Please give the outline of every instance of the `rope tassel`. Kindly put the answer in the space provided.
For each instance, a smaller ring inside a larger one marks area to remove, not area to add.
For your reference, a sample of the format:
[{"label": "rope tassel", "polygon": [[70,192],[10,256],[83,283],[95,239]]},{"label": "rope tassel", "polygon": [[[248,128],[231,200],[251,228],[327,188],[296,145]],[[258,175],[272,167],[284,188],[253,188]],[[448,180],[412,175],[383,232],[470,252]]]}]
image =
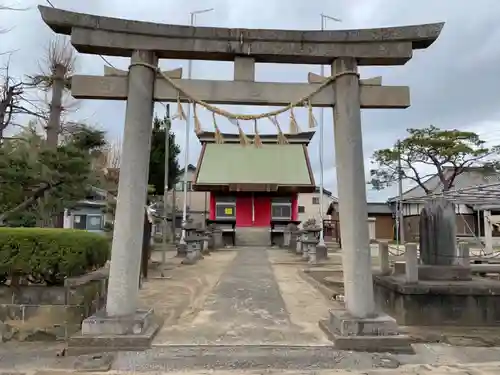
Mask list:
[{"label": "rope tassel", "polygon": [[197,103],[193,103],[193,107],[194,123],[195,132],[196,134],[200,134],[202,132],[202,128],[201,124],[197,115],[196,104]]},{"label": "rope tassel", "polygon": [[212,112],[213,121],[214,129],[214,136],[216,144],[222,144],[224,143],[224,139],[216,122],[215,112]]},{"label": "rope tassel", "polygon": [[180,93],[178,93],[177,98],[177,113],[173,118],[173,119],[186,120],[187,117],[186,117],[182,104],[180,100]]},{"label": "rope tassel", "polygon": [[277,136],[277,143],[283,145],[283,144],[287,144],[288,142],[287,138],[285,136],[282,131],[279,123],[276,117],[269,117],[270,121],[274,124],[276,128],[278,133]]},{"label": "rope tassel", "polygon": [[315,128],[317,125],[317,123],[313,113],[313,108],[311,102],[312,101],[308,101],[308,116],[309,128]]},{"label": "rope tassel", "polygon": [[290,133],[292,134],[296,134],[300,132],[300,129],[297,122],[294,114],[293,107],[291,107],[290,112]]},{"label": "rope tassel", "polygon": [[250,144],[251,143],[249,139],[242,129],[238,120],[236,120],[236,125],[238,129],[239,135],[240,143],[242,146],[246,146]]},{"label": "rope tassel", "polygon": [[254,137],[253,142],[255,146],[255,147],[259,148],[262,147],[262,141],[260,135],[258,131],[258,126],[257,121],[258,120],[254,119]]}]

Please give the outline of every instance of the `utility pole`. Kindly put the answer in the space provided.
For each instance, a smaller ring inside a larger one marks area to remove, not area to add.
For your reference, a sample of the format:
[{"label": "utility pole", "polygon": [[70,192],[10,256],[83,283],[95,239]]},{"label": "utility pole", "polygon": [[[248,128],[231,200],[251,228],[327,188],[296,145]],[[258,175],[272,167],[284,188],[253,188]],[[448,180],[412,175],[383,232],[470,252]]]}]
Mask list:
[{"label": "utility pole", "polygon": [[[191,105],[192,104],[188,103],[186,124],[185,133],[185,157],[184,164],[183,203],[183,218],[182,223],[185,224],[187,219],[187,211],[188,191],[187,187],[188,179],[189,150],[191,118]],[[208,9],[198,10],[190,13],[190,25],[191,27],[195,26],[196,20],[196,15],[213,11],[213,7]],[[188,60],[188,79],[191,79],[192,75],[192,60]],[[183,228],[180,241],[181,244],[185,244],[185,232]]]},{"label": "utility pole", "polygon": [[[323,161],[324,157],[324,109],[320,107],[319,132],[319,151],[320,173],[320,217],[321,223],[320,225],[321,229],[320,233],[320,237],[318,245],[323,247],[325,246],[324,237],[324,165]],[[326,20],[332,20],[336,22],[341,22],[340,18],[336,18],[323,14],[320,14],[321,18],[321,31],[324,31],[326,27]],[[324,65],[321,65],[321,70],[320,75],[324,78]]]},{"label": "utility pole", "polygon": [[171,209],[172,221],[171,228],[172,240],[175,244],[176,236],[176,231],[177,211],[177,196],[176,187],[174,184],[172,191],[172,202]]},{"label": "utility pole", "polygon": [[[170,105],[167,103],[166,108],[165,138],[164,174],[165,172],[164,181],[163,213],[164,224],[163,229],[163,240],[162,263],[163,267],[167,264],[166,263],[166,254],[168,246],[168,237],[167,206],[169,178],[169,166],[170,162],[169,158],[170,142]],[[171,219],[174,220],[174,218]],[[163,274],[163,268],[162,269]]]},{"label": "utility pole", "polygon": [[404,230],[403,217],[403,202],[402,204],[403,198],[403,176],[401,160],[401,141],[398,141],[397,145],[398,149],[398,193],[397,216],[396,222],[398,223],[397,228],[396,239],[398,246],[400,241],[403,245],[405,242]]}]

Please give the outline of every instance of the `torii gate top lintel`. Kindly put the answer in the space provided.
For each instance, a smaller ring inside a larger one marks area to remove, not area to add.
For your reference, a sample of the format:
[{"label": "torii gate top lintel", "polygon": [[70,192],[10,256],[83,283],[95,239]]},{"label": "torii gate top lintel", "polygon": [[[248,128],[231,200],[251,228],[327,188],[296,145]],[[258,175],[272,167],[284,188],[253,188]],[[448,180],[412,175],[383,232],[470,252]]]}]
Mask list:
[{"label": "torii gate top lintel", "polygon": [[[403,65],[411,58],[413,49],[424,49],[430,46],[439,36],[445,23],[440,23],[384,28],[349,30],[319,31],[274,30],[270,29],[238,29],[207,27],[195,27],[136,21],[79,13],[43,6],[38,6],[44,22],[58,34],[71,35],[73,45],[79,52],[115,56],[130,56],[133,50],[145,49],[154,50],[159,58],[191,59],[233,61],[236,56],[245,56],[254,58],[256,62],[316,64],[329,64],[337,57],[356,57],[359,65]],[[202,49],[196,40],[204,40]]]}]

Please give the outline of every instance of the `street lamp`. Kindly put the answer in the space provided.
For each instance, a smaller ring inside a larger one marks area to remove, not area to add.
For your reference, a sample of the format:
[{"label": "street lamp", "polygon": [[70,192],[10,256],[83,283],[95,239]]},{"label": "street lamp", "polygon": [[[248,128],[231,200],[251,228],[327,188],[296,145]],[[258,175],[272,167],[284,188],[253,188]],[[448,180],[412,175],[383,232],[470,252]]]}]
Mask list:
[{"label": "street lamp", "polygon": [[[319,130],[320,132],[319,156],[320,166],[320,212],[321,226],[319,246],[325,246],[324,237],[324,218],[323,214],[324,206],[324,196],[323,192],[324,188],[324,165],[323,161],[324,155],[324,109],[320,108]],[[329,16],[321,13],[321,31],[325,31],[327,20],[338,22],[342,22],[341,19]],[[320,75],[324,78],[324,65],[321,65],[321,71]]]},{"label": "street lamp", "polygon": [[[185,224],[187,219],[187,205],[188,191],[187,187],[188,177],[189,152],[189,148],[191,121],[191,105],[192,104],[188,103],[186,124],[185,131],[185,153],[183,193],[183,224]],[[190,26],[195,26],[196,16],[200,14],[210,12],[214,10],[214,8],[204,9],[190,12]],[[188,60],[188,79],[192,79],[192,60]],[[185,244],[185,231],[183,228],[180,242]]]}]

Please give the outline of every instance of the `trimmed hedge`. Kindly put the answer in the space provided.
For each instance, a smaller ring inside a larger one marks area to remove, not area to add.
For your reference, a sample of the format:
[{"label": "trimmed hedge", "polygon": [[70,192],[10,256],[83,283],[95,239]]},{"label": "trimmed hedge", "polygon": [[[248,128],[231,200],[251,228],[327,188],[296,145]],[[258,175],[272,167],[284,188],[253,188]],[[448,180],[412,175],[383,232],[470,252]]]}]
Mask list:
[{"label": "trimmed hedge", "polygon": [[104,266],[110,255],[110,245],[106,236],[81,230],[42,228],[0,228],[0,283],[4,283],[14,276],[26,279],[32,283],[44,283],[48,285],[63,285],[66,277],[80,276],[88,272]]}]

